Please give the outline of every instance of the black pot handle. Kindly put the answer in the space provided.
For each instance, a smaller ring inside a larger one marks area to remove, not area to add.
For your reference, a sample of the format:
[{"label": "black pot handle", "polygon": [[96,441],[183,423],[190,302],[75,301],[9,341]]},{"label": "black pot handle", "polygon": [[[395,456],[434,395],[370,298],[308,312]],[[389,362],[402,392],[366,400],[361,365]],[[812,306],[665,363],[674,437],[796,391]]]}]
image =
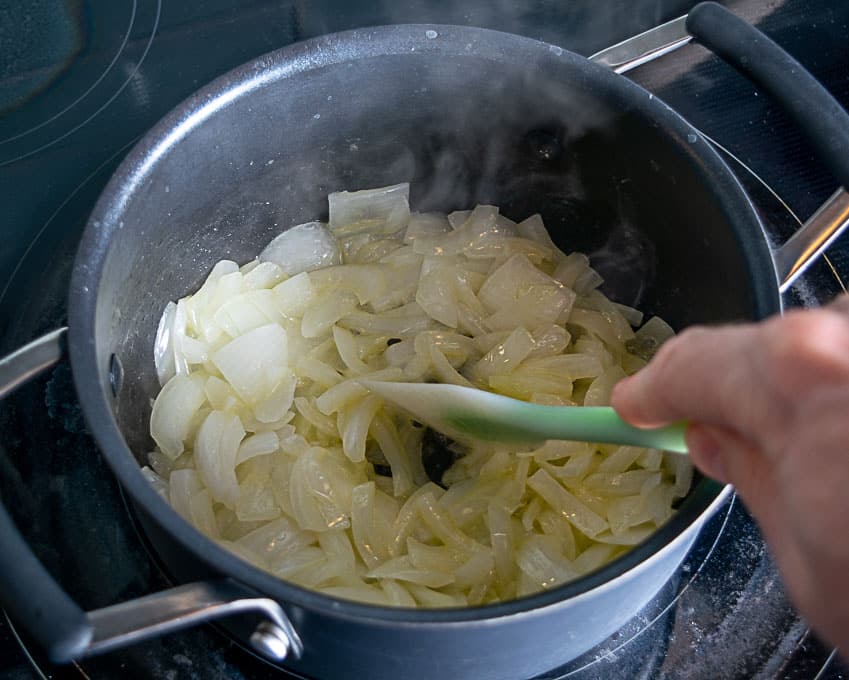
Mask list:
[{"label": "black pot handle", "polygon": [[[0,606],[36,640],[53,663],[65,663],[209,620],[251,612],[262,617],[250,639],[252,646],[263,655],[277,662],[288,657],[298,658],[304,649],[299,636],[279,604],[230,579],[192,583],[86,613],[70,598],[37,559],[17,529],[1,501],[0,504]],[[64,356],[67,328],[61,328],[41,337],[0,360],[0,400],[15,389],[54,365]]]},{"label": "black pot handle", "polygon": [[820,157],[843,187],[849,188],[849,115],[818,81],[797,61],[757,29],[715,2],[703,2],[694,7],[687,16],[686,29],[697,41],[736,68],[779,102],[801,127]]},{"label": "black pot handle", "polygon": [[[2,580],[0,587],[0,605],[41,643],[51,660],[61,662],[78,657],[91,641],[93,630],[85,614],[61,588],[36,558],[18,531],[2,503],[0,503],[0,573]],[[30,343],[0,361],[0,398],[58,362],[64,354],[66,328],[61,328]]]}]

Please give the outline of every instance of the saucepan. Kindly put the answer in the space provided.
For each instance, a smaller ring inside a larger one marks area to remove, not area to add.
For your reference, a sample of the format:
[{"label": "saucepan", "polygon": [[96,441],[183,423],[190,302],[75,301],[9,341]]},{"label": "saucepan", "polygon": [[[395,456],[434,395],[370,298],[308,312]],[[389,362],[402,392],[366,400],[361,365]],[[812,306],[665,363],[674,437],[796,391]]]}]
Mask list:
[{"label": "saucepan", "polygon": [[[576,657],[610,635],[639,611],[675,572],[706,521],[731,490],[701,478],[671,520],[641,545],[587,577],[538,594],[497,605],[438,610],[396,609],[340,600],[289,584],[246,563],[191,527],[156,493],[139,471],[149,449],[149,401],[158,389],[151,348],[163,305],[194,290],[219,258],[248,261],[281,229],[322,216],[327,192],[411,181],[414,209],[446,211],[490,202],[515,219],[540,211],[554,239],[565,249],[585,251],[606,279],[607,293],[619,301],[662,316],[675,326],[759,318],[781,311],[780,289],[848,222],[849,200],[841,190],[786,244],[774,249],[739,182],[700,133],[657,98],[606,66],[532,39],[477,28],[395,25],[326,36],[271,53],[223,76],[180,105],[139,142],[114,175],[93,210],[77,254],[69,296],[69,329],[58,329],[0,362],[4,393],[69,352],[79,400],[98,446],[126,492],[144,530],[176,584],[174,589],[86,614],[69,599],[30,553],[5,512],[0,511],[0,602],[59,663],[218,617],[231,633],[289,671],[316,678],[517,678],[533,676]],[[840,184],[849,187],[849,117],[801,67],[748,25],[717,5],[703,4],[691,11],[685,27],[693,37],[740,68],[781,101],[807,133]]]}]

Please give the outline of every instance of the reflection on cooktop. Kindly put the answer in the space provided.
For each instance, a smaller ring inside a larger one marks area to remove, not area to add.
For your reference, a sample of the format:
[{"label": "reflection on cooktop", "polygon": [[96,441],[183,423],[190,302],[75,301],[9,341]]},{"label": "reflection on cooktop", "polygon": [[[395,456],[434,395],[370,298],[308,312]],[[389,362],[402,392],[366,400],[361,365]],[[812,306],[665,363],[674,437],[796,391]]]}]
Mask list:
[{"label": "reflection on cooktop", "polygon": [[[17,64],[15,75],[0,80],[0,103],[6,110],[0,122],[0,167],[21,161],[60,142],[86,125],[98,125],[97,117],[128,87],[137,100],[145,98],[144,77],[140,69],[156,35],[161,9],[160,0],[138,0],[110,3],[97,3],[88,13],[76,4],[54,1],[35,8],[18,5],[10,19],[23,33],[17,41],[4,43],[25,47],[7,63]],[[37,96],[49,85],[49,96]],[[45,53],[44,45],[60,51]],[[144,107],[144,101],[136,101],[135,107]]]}]

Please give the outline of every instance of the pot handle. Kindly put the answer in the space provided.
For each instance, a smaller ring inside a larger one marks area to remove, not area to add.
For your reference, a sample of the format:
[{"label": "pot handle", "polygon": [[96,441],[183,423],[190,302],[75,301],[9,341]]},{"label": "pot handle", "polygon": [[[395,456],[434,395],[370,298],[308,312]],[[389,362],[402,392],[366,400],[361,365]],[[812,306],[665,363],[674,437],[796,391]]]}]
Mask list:
[{"label": "pot handle", "polygon": [[[693,8],[686,17],[686,29],[696,40],[735,68],[775,99],[800,126],[821,159],[844,188],[849,188],[849,115],[819,82],[797,61],[757,29],[715,2],[703,2]],[[849,224],[849,194],[841,187],[828,201],[792,238],[773,253],[781,290],[785,290],[829,244],[833,242]]]},{"label": "pot handle", "polygon": [[[0,501],[0,606],[36,640],[54,663],[64,663],[217,618],[248,612],[260,612],[263,618],[249,640],[256,650],[275,661],[300,657],[303,647],[299,637],[279,604],[230,579],[191,583],[116,605],[86,613],[68,596],[35,556],[15,526],[4,505]],[[67,327],[48,333],[0,360],[0,399],[31,379],[58,363],[65,353]]]},{"label": "pot handle", "polygon": [[[92,637],[92,626],[88,623],[85,613],[68,597],[36,558],[14,525],[3,504],[0,504],[0,572],[3,581],[0,590],[0,605],[42,643],[52,660],[68,660],[77,656],[88,644]],[[0,399],[19,386],[57,363],[63,355],[67,328],[60,328],[30,343],[0,361]]]}]

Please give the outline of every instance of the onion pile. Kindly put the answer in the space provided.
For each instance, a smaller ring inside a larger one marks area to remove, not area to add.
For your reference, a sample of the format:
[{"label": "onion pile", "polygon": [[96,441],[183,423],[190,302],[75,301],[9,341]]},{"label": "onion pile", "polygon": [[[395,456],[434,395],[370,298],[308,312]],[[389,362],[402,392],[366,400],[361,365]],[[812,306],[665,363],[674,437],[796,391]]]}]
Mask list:
[{"label": "onion pile", "polygon": [[[340,598],[391,606],[459,607],[511,599],[556,586],[592,571],[641,542],[670,517],[674,505],[691,488],[692,470],[686,458],[652,449],[553,440],[531,449],[485,442],[461,449],[368,392],[358,380],[436,381],[473,386],[533,402],[557,405],[606,405],[614,383],[643,366],[650,353],[673,332],[656,316],[643,325],[640,312],[608,300],[597,288],[602,281],[583,254],[561,252],[550,239],[539,214],[516,224],[487,204],[447,215],[410,213],[407,184],[373,190],[330,194],[328,224],[313,222],[285,230],[251,263],[218,262],[199,291],[165,307],[156,337],[155,364],[162,388],[153,405],[150,428],[155,445],[144,473],[179,514],[212,539],[281,579]],[[435,447],[443,462],[427,461]]]}]

